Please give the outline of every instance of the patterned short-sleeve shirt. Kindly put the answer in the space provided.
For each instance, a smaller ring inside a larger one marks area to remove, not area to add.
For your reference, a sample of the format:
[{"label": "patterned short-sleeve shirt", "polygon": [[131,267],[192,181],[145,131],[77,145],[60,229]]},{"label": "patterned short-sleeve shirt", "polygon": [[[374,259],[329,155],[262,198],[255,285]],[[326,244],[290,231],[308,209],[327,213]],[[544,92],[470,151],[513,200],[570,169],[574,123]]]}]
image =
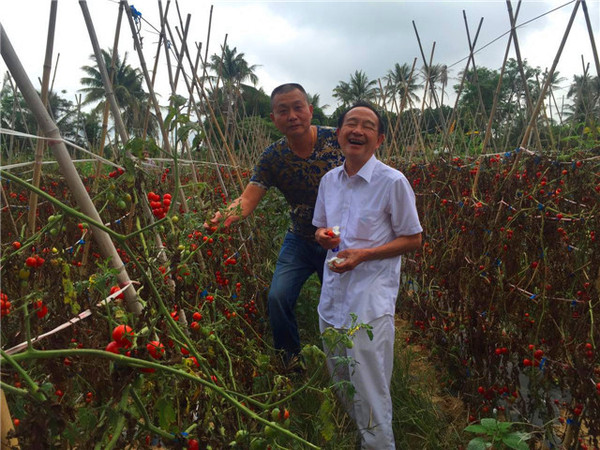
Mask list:
[{"label": "patterned short-sleeve shirt", "polygon": [[290,148],[286,137],[275,142],[265,149],[254,169],[250,182],[267,190],[272,187],[278,188],[289,204],[291,222],[290,231],[307,239],[313,241],[316,227],[311,224],[320,181],[321,177],[331,169],[342,164],[344,159],[338,145],[335,128],[317,126],[317,136],[313,152],[308,158],[302,158],[293,153]]}]

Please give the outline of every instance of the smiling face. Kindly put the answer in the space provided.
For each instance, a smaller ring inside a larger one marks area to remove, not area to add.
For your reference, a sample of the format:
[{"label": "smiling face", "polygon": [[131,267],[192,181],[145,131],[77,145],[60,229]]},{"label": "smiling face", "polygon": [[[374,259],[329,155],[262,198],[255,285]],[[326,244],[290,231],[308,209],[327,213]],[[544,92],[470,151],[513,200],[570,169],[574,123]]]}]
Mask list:
[{"label": "smiling face", "polygon": [[375,113],[367,107],[360,106],[352,109],[346,113],[342,125],[338,129],[338,141],[347,161],[353,166],[359,168],[367,162],[384,140],[384,135],[379,132],[379,120]]},{"label": "smiling face", "polygon": [[273,99],[273,108],[270,116],[278,130],[288,137],[293,137],[301,135],[310,131],[313,109],[312,105],[309,105],[305,94],[297,89],[285,93],[277,94]]}]

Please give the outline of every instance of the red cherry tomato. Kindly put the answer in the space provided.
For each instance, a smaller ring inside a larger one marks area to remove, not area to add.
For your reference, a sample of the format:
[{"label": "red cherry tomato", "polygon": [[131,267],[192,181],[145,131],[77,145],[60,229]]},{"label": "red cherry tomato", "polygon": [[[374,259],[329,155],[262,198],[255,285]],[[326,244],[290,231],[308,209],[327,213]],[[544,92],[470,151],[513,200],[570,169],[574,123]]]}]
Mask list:
[{"label": "red cherry tomato", "polygon": [[113,329],[112,336],[113,340],[121,347],[127,348],[131,347],[133,339],[134,334],[132,328],[126,325],[119,325]]},{"label": "red cherry tomato", "polygon": [[147,349],[151,357],[155,359],[159,359],[164,355],[165,351],[164,345],[158,341],[152,341],[146,345]]}]

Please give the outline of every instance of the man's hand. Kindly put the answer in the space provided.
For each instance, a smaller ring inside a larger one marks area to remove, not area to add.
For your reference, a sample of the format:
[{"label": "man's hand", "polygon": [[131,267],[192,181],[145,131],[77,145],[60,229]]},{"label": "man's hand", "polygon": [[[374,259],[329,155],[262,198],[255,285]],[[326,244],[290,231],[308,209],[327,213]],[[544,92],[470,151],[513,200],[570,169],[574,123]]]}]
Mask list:
[{"label": "man's hand", "polygon": [[224,227],[228,227],[233,223],[243,219],[252,213],[260,201],[266,193],[266,190],[254,184],[248,184],[241,196],[234,200],[227,208],[224,215],[219,211],[209,220],[210,224],[205,222],[204,225],[205,229],[210,230],[222,223]]},{"label": "man's hand", "polygon": [[361,263],[367,260],[368,249],[347,249],[340,251],[336,256],[344,261],[340,262],[332,262],[329,266],[331,271],[338,273],[343,273],[352,270]]},{"label": "man's hand", "polygon": [[232,214],[225,216],[218,210],[214,215],[209,221],[210,223],[204,222],[204,228],[212,232],[216,231],[217,227],[222,223],[223,226],[227,228],[234,222],[238,221],[242,218],[239,215]]},{"label": "man's hand", "polygon": [[341,241],[340,237],[336,236],[331,228],[318,228],[315,233],[315,238],[317,242],[324,248],[330,250],[328,249],[333,249],[339,245]]}]

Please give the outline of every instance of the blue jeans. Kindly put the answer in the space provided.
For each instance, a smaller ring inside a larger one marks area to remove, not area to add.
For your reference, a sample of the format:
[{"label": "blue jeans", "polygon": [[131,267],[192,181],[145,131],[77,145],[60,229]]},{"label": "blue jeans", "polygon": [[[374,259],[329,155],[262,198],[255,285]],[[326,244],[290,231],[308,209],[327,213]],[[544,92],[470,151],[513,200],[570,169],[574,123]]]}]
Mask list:
[{"label": "blue jeans", "polygon": [[295,313],[295,306],[302,287],[306,280],[316,271],[321,281],[323,276],[323,268],[327,250],[321,247],[318,243],[309,241],[288,231],[284,239],[277,262],[268,297],[268,309],[275,349],[283,351],[285,360],[300,352],[300,340]]}]

